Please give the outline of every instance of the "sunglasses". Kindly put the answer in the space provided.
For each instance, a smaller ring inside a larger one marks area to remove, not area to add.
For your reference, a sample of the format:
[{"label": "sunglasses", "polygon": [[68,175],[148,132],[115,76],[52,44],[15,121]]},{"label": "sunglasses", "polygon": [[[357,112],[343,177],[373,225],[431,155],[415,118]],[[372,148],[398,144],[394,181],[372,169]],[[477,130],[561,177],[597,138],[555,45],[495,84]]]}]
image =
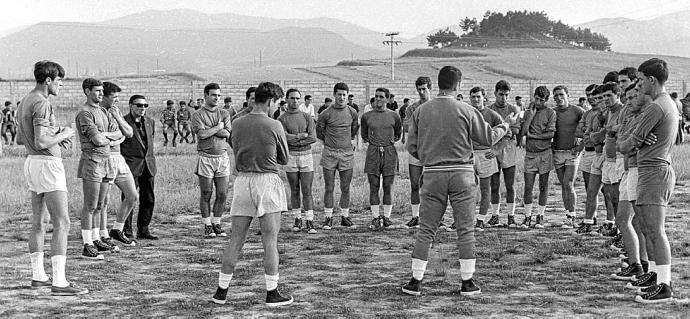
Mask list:
[{"label": "sunglasses", "polygon": [[149,104],[143,103],[135,103],[137,104],[132,104],[135,106],[141,108],[148,108],[149,106]]}]

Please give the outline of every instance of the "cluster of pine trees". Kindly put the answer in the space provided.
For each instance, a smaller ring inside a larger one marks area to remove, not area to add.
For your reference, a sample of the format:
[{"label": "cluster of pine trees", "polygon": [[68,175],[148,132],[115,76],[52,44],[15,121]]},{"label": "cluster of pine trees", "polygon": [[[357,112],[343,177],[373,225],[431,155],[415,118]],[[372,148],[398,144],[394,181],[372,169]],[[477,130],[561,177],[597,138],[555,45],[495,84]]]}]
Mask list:
[{"label": "cluster of pine trees", "polygon": [[525,11],[509,11],[505,13],[487,11],[484,15],[482,20],[478,22],[476,18],[465,17],[458,25],[464,33],[460,36],[448,28],[439,31],[426,37],[430,47],[444,47],[452,45],[468,47],[485,47],[490,42],[497,40],[506,40],[511,43],[529,42],[549,40],[556,41],[562,44],[604,51],[610,50],[611,44],[606,37],[589,29],[574,28],[559,21],[550,20],[544,12]]}]

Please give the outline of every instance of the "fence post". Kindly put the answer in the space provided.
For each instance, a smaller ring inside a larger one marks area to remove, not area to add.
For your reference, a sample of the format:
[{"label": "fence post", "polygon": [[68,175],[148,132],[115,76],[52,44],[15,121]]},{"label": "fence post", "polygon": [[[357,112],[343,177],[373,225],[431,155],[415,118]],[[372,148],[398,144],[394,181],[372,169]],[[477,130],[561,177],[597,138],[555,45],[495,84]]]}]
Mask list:
[{"label": "fence post", "polygon": [[682,80],[682,93],[683,91],[682,95],[683,99],[685,97],[687,93],[687,89],[685,80]]},{"label": "fence post", "polygon": [[370,85],[369,80],[365,80],[364,82],[365,90],[366,102],[367,104],[370,98]]}]

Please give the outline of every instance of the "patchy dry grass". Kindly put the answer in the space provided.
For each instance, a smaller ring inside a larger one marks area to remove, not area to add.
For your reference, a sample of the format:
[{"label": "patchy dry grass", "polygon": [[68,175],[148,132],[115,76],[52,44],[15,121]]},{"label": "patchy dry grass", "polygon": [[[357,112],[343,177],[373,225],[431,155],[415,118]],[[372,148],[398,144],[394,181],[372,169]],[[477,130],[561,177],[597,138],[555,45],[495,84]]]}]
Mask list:
[{"label": "patchy dry grass", "polygon": [[[81,188],[75,172],[77,157],[66,158],[72,227],[69,238],[67,275],[92,291],[84,297],[51,297],[47,291],[28,289],[31,273],[27,249],[30,207],[21,169],[23,160],[15,156],[0,158],[0,202],[0,282],[0,317],[63,317],[67,316],[104,317],[240,317],[271,316],[295,317],[400,318],[478,316],[516,317],[628,317],[632,316],[689,317],[690,251],[688,204],[688,186],[677,187],[668,220],[668,235],[673,244],[673,281],[678,301],[669,305],[641,306],[632,301],[633,296],[619,283],[607,278],[618,266],[615,252],[606,247],[604,238],[595,236],[576,236],[571,232],[558,229],[533,230],[491,229],[477,234],[477,281],[483,291],[482,295],[470,298],[459,295],[460,279],[455,232],[439,232],[433,246],[421,297],[402,296],[399,289],[409,278],[415,230],[399,229],[371,232],[365,227],[369,221],[366,180],[361,173],[354,176],[352,196],[352,216],[357,228],[322,231],[315,235],[291,232],[292,216],[285,214],[279,239],[281,286],[295,297],[295,304],[279,310],[269,309],[264,304],[262,253],[260,236],[250,234],[225,307],[209,302],[215,288],[222,250],[229,239],[201,239],[201,221],[197,214],[198,188],[192,169],[195,158],[192,144],[175,149],[158,147],[157,205],[153,223],[155,233],[163,238],[158,241],[143,241],[135,248],[123,247],[120,253],[107,255],[104,262],[80,260],[80,237],[78,233],[78,211],[81,207]],[[409,188],[406,156],[401,156],[401,170],[396,182],[393,221],[401,225],[410,217],[407,203]],[[323,187],[321,174],[317,169],[315,181],[317,224],[321,221]],[[560,196],[556,187],[552,187],[546,219],[556,218]],[[678,159],[674,164],[679,177],[686,178],[690,170]],[[674,150],[674,158],[682,158],[690,148],[683,146]],[[111,200],[117,203],[118,191],[112,191]],[[578,211],[582,210],[584,197],[579,196]],[[362,161],[357,161],[356,172],[362,172]],[[519,173],[518,192],[521,196],[522,182]],[[583,194],[582,184],[578,182],[577,193]],[[444,222],[450,224],[450,213]]]}]

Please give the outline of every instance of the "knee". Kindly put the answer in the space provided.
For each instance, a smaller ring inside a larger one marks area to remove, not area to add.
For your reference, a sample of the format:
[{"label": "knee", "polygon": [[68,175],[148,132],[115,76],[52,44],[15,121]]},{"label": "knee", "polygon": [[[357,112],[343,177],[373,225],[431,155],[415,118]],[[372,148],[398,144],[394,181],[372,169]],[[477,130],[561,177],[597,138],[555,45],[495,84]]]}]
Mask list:
[{"label": "knee", "polygon": [[210,200],[211,197],[213,192],[210,190],[202,190],[200,194],[201,198],[205,200]]},{"label": "knee", "polygon": [[69,231],[70,227],[70,222],[69,218],[66,214],[65,216],[56,216],[51,219],[53,226],[53,227],[56,231],[61,230],[65,231]]},{"label": "knee", "polygon": [[217,191],[216,194],[216,201],[222,201],[222,202],[226,201],[227,197],[227,191]]}]

